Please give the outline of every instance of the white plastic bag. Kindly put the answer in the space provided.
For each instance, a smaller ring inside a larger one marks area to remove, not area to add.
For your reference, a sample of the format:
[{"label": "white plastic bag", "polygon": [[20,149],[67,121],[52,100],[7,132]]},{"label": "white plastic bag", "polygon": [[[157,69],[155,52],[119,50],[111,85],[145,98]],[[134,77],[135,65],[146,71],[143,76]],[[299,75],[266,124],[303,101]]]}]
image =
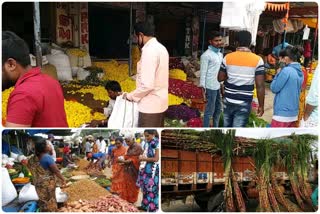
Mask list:
[{"label": "white plastic bag", "polygon": [[39,198],[36,191],[35,186],[30,183],[29,183],[25,185],[21,190],[19,194],[19,203],[23,203],[29,201],[35,201],[39,200]]},{"label": "white plastic bag", "polygon": [[85,80],[90,74],[90,72],[82,68],[78,67],[77,70],[77,79],[80,80]]},{"label": "white plastic bag", "polygon": [[108,121],[108,128],[130,128],[137,127],[138,125],[138,117],[139,113],[138,110],[137,103],[131,102],[122,98],[124,97],[121,95],[116,98],[116,101],[112,112],[110,117]]},{"label": "white plastic bag", "polygon": [[60,187],[57,187],[55,191],[55,192],[57,203],[62,203],[66,201],[67,201],[68,197],[68,194],[64,192],[62,192]]},{"label": "white plastic bag", "polygon": [[72,79],[71,65],[70,64],[69,57],[65,54],[62,51],[53,49],[51,52],[51,54],[46,56],[49,63],[55,66],[57,71],[58,79],[62,81],[71,81]]},{"label": "white plastic bag", "polygon": [[2,185],[2,206],[5,206],[11,202],[17,197],[17,193],[15,188],[12,182],[11,181],[7,168],[2,168],[2,177],[1,181]]}]

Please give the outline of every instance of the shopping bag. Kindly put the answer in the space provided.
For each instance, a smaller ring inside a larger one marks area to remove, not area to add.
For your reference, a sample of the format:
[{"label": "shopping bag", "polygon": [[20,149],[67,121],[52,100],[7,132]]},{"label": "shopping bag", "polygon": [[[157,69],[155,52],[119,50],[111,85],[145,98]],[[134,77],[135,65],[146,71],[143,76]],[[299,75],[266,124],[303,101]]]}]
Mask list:
[{"label": "shopping bag", "polygon": [[124,100],[122,95],[116,98],[116,101],[112,112],[110,117],[108,121],[108,128],[130,128],[137,127],[138,125],[138,117],[139,113],[138,110],[137,103],[131,102],[125,99]]}]

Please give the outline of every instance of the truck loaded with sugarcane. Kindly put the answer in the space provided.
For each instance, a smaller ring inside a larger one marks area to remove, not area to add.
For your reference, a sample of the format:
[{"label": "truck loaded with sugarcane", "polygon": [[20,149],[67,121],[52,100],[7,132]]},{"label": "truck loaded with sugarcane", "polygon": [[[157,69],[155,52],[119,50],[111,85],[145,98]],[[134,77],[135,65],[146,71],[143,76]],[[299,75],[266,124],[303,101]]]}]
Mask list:
[{"label": "truck loaded with sugarcane", "polygon": [[180,199],[184,200],[191,195],[202,211],[225,212],[309,212],[314,211],[318,208],[311,202],[311,195],[315,186],[313,182],[315,176],[312,172],[316,157],[315,153],[317,136],[308,134],[298,135],[294,134],[284,137],[264,139],[254,139],[235,136],[236,130],[206,130],[202,131],[188,130],[163,130],[161,137],[161,185],[162,203]]}]

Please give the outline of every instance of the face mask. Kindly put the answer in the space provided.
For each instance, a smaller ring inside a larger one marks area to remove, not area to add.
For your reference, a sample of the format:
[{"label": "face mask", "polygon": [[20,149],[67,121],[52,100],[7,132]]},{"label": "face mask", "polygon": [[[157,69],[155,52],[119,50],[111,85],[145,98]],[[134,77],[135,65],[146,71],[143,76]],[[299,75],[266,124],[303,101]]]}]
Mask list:
[{"label": "face mask", "polygon": [[213,51],[217,53],[220,52],[221,49],[219,48],[213,47],[215,46],[210,45],[209,48]]},{"label": "face mask", "polygon": [[282,68],[286,66],[286,63],[282,61],[279,62],[279,67]]}]

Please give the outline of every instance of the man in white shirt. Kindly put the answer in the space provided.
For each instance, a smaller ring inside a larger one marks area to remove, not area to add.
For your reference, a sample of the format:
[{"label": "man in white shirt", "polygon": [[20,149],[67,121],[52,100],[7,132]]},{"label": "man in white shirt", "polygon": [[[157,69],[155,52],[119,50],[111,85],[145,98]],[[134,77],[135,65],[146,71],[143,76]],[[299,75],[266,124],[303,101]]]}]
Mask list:
[{"label": "man in white shirt", "polygon": [[98,139],[100,140],[100,147],[99,152],[104,153],[106,153],[106,143],[102,136],[101,135]]},{"label": "man in white shirt", "polygon": [[219,49],[222,47],[222,36],[220,32],[216,31],[213,31],[208,34],[208,39],[209,45],[207,50],[201,55],[200,63],[200,85],[203,89],[205,94],[207,103],[204,114],[204,122],[203,127],[209,127],[211,116],[213,119],[213,127],[218,127],[221,111],[221,104],[220,89],[221,85],[218,80],[218,75],[221,65],[223,58],[223,56]]},{"label": "man in white shirt", "polygon": [[100,140],[97,136],[96,143],[98,151],[99,152],[100,152],[101,144]]},{"label": "man in white shirt", "polygon": [[56,160],[56,152],[54,148],[53,142],[54,138],[54,135],[52,134],[50,134],[49,133],[47,142],[49,146],[49,152],[48,152],[51,157],[52,157],[55,162]]},{"label": "man in white shirt", "polygon": [[159,43],[155,37],[155,28],[153,24],[148,22],[143,23],[139,21],[134,27],[138,42],[138,44],[142,52],[140,60],[137,65],[136,90],[123,94],[123,98],[137,103],[139,112],[138,127],[164,127],[164,113],[168,108],[169,67],[169,55],[165,47],[160,43]]}]

